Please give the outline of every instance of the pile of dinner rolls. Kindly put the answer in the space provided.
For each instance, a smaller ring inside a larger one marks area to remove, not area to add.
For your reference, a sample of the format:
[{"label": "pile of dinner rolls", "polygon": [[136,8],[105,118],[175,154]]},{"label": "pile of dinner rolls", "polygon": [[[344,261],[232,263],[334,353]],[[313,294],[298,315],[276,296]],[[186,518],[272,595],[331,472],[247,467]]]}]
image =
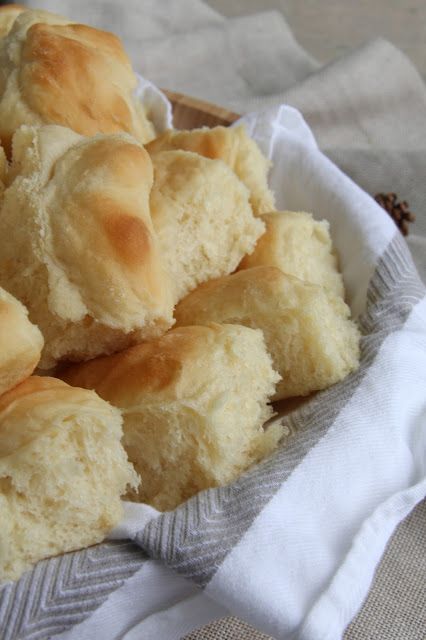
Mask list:
[{"label": "pile of dinner rolls", "polygon": [[53,14],[16,7],[0,8],[0,406],[0,582],[16,578],[39,559],[100,542],[122,517],[121,497],[169,511],[202,489],[226,484],[275,449],[282,435],[281,425],[264,426],[273,414],[270,401],[310,394],[340,381],[359,366],[359,331],[350,316],[327,221],[317,221],[309,213],[277,212],[267,180],[269,163],[243,127],[157,132],[149,113],[134,96],[137,79],[117,37]]}]

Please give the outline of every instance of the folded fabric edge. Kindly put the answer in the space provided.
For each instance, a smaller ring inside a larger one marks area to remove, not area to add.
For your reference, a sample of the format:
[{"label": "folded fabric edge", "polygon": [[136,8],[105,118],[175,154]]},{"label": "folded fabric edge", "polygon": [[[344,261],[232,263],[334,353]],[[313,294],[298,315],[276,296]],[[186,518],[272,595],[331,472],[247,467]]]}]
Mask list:
[{"label": "folded fabric edge", "polygon": [[[350,550],[331,581],[327,590],[312,607],[296,636],[301,640],[340,640],[344,630],[361,608],[373,580],[375,572],[390,539],[398,525],[426,495],[426,477],[416,484],[391,496],[388,500],[378,506],[371,516],[362,525],[353,542]],[[349,599],[342,599],[342,593],[349,594]]]}]

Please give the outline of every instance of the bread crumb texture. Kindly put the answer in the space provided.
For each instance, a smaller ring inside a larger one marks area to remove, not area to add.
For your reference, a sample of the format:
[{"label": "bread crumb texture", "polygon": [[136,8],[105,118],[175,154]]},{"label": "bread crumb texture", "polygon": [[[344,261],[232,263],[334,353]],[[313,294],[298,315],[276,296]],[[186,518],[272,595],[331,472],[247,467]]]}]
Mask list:
[{"label": "bread crumb texture", "polygon": [[138,477],[128,460],[120,441],[122,434],[122,420],[119,411],[90,391],[71,387],[57,379],[32,376],[0,398],[0,581],[17,579],[23,571],[42,558],[85,547],[100,542],[108,532],[122,517],[121,496],[128,486],[137,487]]},{"label": "bread crumb texture", "polygon": [[103,135],[85,138],[64,127],[50,125],[39,128],[22,126],[13,139],[13,160],[0,218],[0,283],[27,306],[32,321],[41,328],[45,341],[40,367],[47,370],[61,360],[85,360],[100,354],[110,353],[161,334],[171,326],[173,305],[172,292],[150,216],[149,195],[153,180],[152,163],[145,149],[127,134]]},{"label": "bread crumb texture", "polygon": [[274,400],[297,396],[302,396],[327,387],[341,380],[359,367],[359,332],[357,326],[350,318],[350,309],[341,298],[320,286],[307,283],[297,278],[284,274],[279,268],[262,266],[248,269],[203,284],[181,301],[175,311],[176,325],[204,324],[208,322],[235,323],[262,330],[276,369],[282,378],[277,388]]},{"label": "bread crumb texture", "polygon": [[0,287],[0,396],[26,378],[31,375],[39,362],[43,345],[43,338],[39,329],[29,321],[27,309],[15,298],[6,291]]},{"label": "bread crumb texture", "polygon": [[257,240],[265,230],[264,222],[254,217],[249,201],[249,191],[222,160],[212,160],[191,152],[177,150],[159,152],[152,156],[154,168],[154,183],[150,198],[152,220],[174,284],[176,301],[180,299],[200,283],[212,278],[230,273],[236,269],[243,256],[253,250]]},{"label": "bread crumb texture", "polygon": [[223,485],[235,480],[241,472],[273,450],[282,434],[280,425],[264,430],[263,425],[272,416],[272,410],[267,403],[279,379],[265,346],[262,332],[237,325],[211,324],[207,326],[190,326],[172,330],[160,338],[118,354],[71,367],[64,377],[69,383],[96,390],[99,395],[121,409],[124,417],[124,446],[142,480],[139,490],[132,490],[128,496],[133,500],[146,502],[160,510],[170,510],[202,489]]},{"label": "bread crumb texture", "polygon": [[260,218],[265,222],[266,230],[257,243],[254,252],[243,259],[239,268],[243,269],[259,266],[274,266],[279,268],[285,273],[295,276],[304,281],[323,286],[338,296],[344,297],[343,279],[338,269],[338,259],[332,245],[329,223],[325,220],[316,221],[310,213],[286,211],[280,212],[276,211],[265,214]]},{"label": "bread crumb texture", "polygon": [[181,150],[194,152],[210,159],[219,159],[223,161],[230,167],[249,190],[249,199],[255,216],[274,210],[275,206],[274,196],[268,186],[267,177],[271,163],[262,153],[256,142],[249,137],[244,126],[240,125],[235,127],[220,127],[195,129],[188,131],[181,131],[170,129],[148,144],[147,149],[151,155],[166,150]]}]

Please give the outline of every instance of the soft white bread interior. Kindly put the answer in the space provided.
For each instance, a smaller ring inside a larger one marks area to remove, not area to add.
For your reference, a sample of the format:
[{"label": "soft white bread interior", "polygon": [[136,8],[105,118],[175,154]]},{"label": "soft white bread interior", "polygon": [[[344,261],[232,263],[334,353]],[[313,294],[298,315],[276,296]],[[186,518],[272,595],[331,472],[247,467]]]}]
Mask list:
[{"label": "soft white bread interior", "polygon": [[275,400],[296,396],[306,395],[313,391],[325,388],[341,380],[359,366],[359,333],[355,323],[351,321],[349,308],[340,297],[336,296],[322,287],[304,282],[292,276],[285,274],[276,267],[254,267],[203,284],[181,301],[175,309],[176,326],[180,326],[212,322],[235,323],[262,330],[276,369],[282,378],[276,389]]},{"label": "soft white bread interior", "polygon": [[27,309],[16,299],[0,287],[0,396],[4,393],[31,375],[39,362],[43,345],[43,338],[39,329],[29,321]]},{"label": "soft white bread interior", "polygon": [[137,487],[138,478],[128,459],[120,441],[122,434],[122,419],[119,411],[101,399],[92,391],[74,388],[57,379],[32,376],[0,398],[0,581],[17,579],[23,571],[42,558],[99,543],[122,516],[120,497],[129,486]]},{"label": "soft white bread interior", "polygon": [[137,80],[120,40],[113,34],[80,24],[49,12],[28,10],[18,14],[12,25],[5,26],[5,30],[10,29],[0,40],[0,138],[9,155],[12,136],[21,125],[61,124],[83,135],[93,135],[97,133],[114,133],[123,131],[133,135],[143,143],[155,137],[154,127],[133,95]]},{"label": "soft white bread interior", "polygon": [[329,224],[326,220],[316,221],[310,213],[285,211],[267,213],[261,217],[266,226],[266,231],[258,241],[254,252],[243,259],[239,268],[243,269],[259,266],[274,266],[280,268],[283,272],[297,277],[304,281],[323,286],[339,296],[344,297],[343,279],[338,269],[338,260],[332,245],[329,228]]},{"label": "soft white bread interior", "polygon": [[253,211],[257,215],[273,210],[275,206],[273,193],[269,190],[267,179],[270,162],[262,153],[255,141],[248,136],[244,126],[228,127],[218,126],[213,128],[204,128],[187,131],[169,130],[151,142],[147,147],[150,154],[154,154],[160,151],[178,149],[194,152],[211,159],[221,159],[232,169],[249,190],[249,196]]},{"label": "soft white bread interior", "polygon": [[156,153],[152,157],[154,168],[154,183],[150,198],[152,220],[175,287],[175,299],[179,300],[203,281],[232,272],[238,265],[243,255],[252,251],[257,240],[264,230],[264,223],[254,217],[248,198],[248,190],[222,160],[211,160],[194,153],[179,150]]},{"label": "soft white bread interior", "polygon": [[39,326],[46,341],[40,368],[49,369],[59,360],[82,360],[118,350],[161,334],[171,326],[173,305],[171,285],[163,264],[149,210],[149,196],[153,179],[152,162],[143,147],[127,134],[101,135],[85,138],[68,129],[54,125],[39,127],[22,127],[15,135],[13,143],[13,162],[10,172],[10,186],[6,189],[0,217],[0,283],[27,306],[31,320]]},{"label": "soft white bread interior", "polygon": [[242,326],[212,324],[204,327],[191,326],[172,330],[157,340],[131,348],[121,353],[72,366],[64,377],[69,383],[96,390],[99,395],[122,409],[124,418],[124,445],[131,461],[142,478],[140,489],[130,494],[131,499],[146,502],[161,510],[170,510],[200,490],[232,482],[245,468],[275,449],[283,429],[279,424],[265,431],[262,426],[273,412],[266,402],[274,392],[279,377],[272,367],[272,361],[266,350],[262,333]]}]

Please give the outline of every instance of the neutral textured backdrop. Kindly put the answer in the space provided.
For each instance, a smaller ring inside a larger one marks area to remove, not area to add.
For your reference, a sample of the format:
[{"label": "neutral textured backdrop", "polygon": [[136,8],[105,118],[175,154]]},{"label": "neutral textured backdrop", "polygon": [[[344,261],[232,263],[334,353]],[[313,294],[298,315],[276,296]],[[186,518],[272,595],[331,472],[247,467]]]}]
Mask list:
[{"label": "neutral textured backdrop", "polygon": [[407,54],[424,77],[426,76],[426,0],[250,0],[206,0],[210,6],[228,17],[239,16],[277,8],[284,14],[296,38],[303,47],[321,62],[326,63],[347,52],[379,36],[386,38]]}]

